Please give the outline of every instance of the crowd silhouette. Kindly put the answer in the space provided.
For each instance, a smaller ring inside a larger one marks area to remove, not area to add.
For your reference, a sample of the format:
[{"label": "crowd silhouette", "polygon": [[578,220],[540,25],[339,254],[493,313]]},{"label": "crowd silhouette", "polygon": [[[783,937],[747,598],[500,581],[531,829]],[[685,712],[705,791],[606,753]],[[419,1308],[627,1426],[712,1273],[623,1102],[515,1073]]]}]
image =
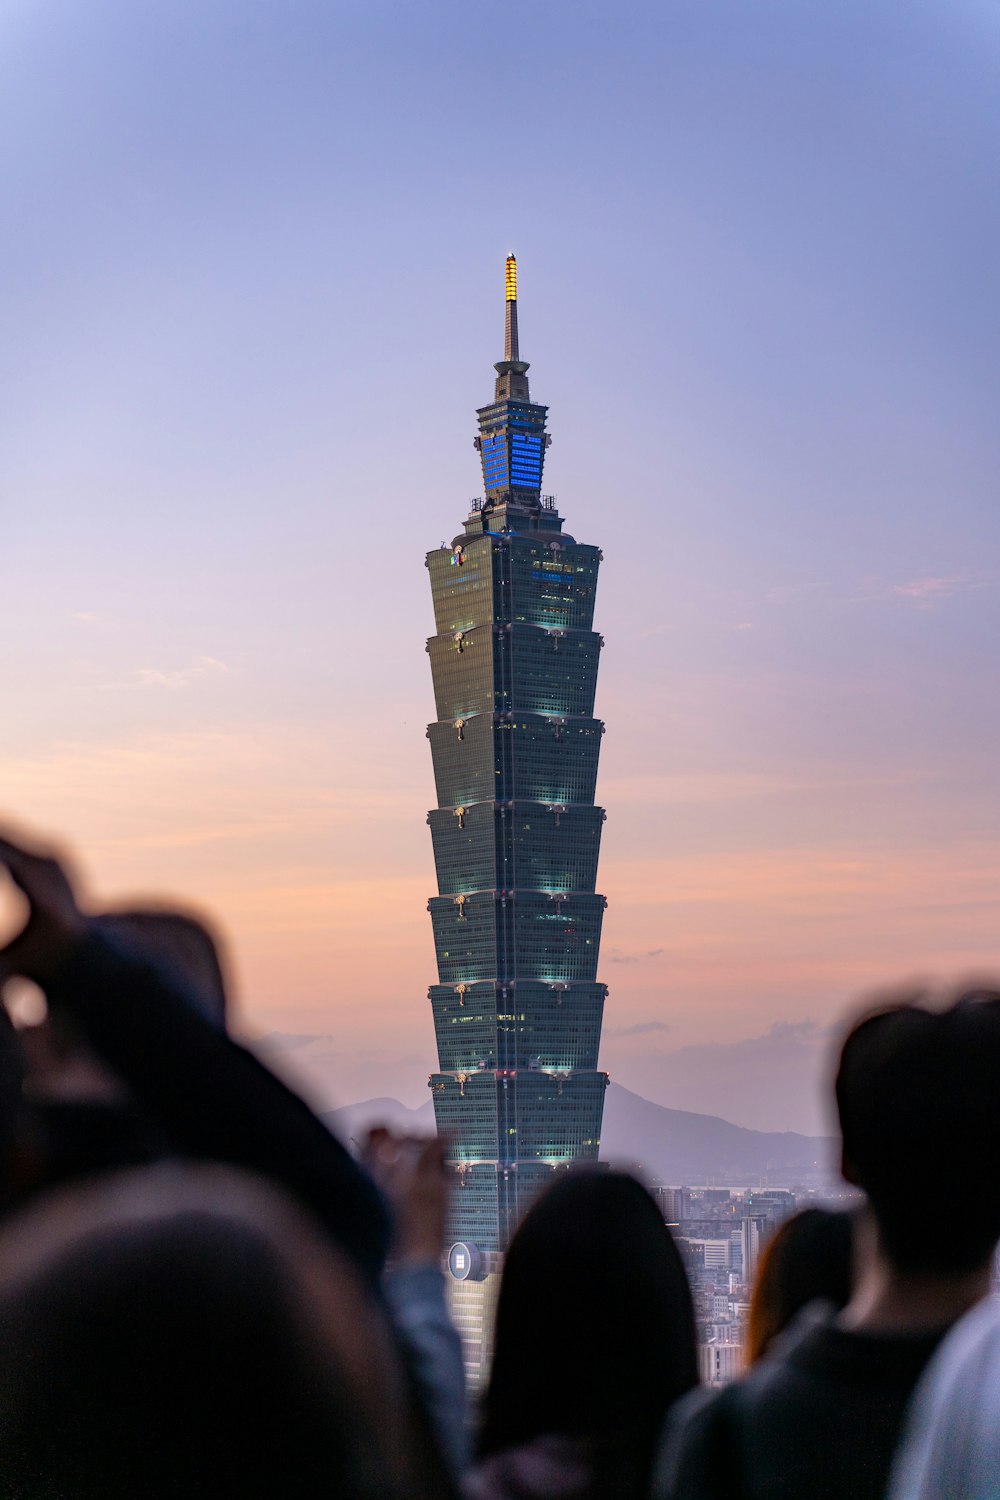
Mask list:
[{"label": "crowd silhouette", "polygon": [[302,1101],[227,1031],[225,967],[209,929],[188,913],[163,909],[85,913],[65,861],[0,835],[0,862],[27,904],[23,927],[0,952],[0,988],[28,979],[45,994],[46,1016],[18,1029],[0,1006],[0,1500],[179,1500],[183,1497],[342,1497],[353,1500],[806,1500],[985,1500],[1000,1497],[1000,1315],[990,1291],[1000,1217],[1000,994],[983,988],[943,1003],[923,994],[900,996],[859,1020],[844,1040],[836,1081],[844,1178],[860,1192],[852,1214],[810,1208],[786,1222],[762,1255],[752,1299],[746,1374],[719,1391],[698,1388],[694,1309],[680,1253],[650,1192],[628,1173],[597,1168],[562,1171],[527,1211],[506,1255],[496,1313],[493,1362],[484,1392],[469,1398],[441,1266],[450,1175],[444,1145],[373,1130],[357,1160]]}]

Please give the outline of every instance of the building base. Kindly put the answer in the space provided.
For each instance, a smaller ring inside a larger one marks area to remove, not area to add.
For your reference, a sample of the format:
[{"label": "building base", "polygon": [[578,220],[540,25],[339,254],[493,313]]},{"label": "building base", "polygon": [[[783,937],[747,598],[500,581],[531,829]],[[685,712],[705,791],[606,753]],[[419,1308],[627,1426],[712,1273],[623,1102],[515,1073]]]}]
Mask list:
[{"label": "building base", "polygon": [[459,1281],[448,1278],[448,1301],[451,1314],[462,1340],[469,1394],[475,1399],[484,1389],[488,1379],[493,1350],[493,1329],[501,1275],[496,1271],[480,1281]]}]

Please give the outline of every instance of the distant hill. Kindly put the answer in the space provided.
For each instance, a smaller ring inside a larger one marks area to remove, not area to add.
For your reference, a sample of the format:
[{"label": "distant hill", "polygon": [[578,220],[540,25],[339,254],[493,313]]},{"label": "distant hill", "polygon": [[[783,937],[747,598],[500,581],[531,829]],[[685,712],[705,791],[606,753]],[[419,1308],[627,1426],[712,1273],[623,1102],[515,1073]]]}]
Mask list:
[{"label": "distant hill", "polygon": [[657,1180],[673,1183],[705,1183],[713,1179],[735,1184],[765,1176],[775,1185],[828,1176],[836,1171],[838,1142],[829,1138],[811,1137],[790,1132],[762,1132],[739,1127],[720,1118],[661,1106],[613,1083],[607,1091],[602,1132],[602,1158],[615,1162],[636,1162]]},{"label": "distant hill", "polygon": [[[835,1173],[837,1141],[788,1132],[776,1133],[744,1129],[717,1117],[668,1108],[645,1099],[612,1082],[606,1095],[601,1156],[607,1161],[640,1166],[648,1177],[675,1184],[717,1181],[738,1185],[766,1177],[775,1186],[829,1177]],[[431,1101],[413,1110],[390,1098],[369,1100],[329,1112],[322,1117],[344,1139],[359,1139],[371,1125],[383,1121],[394,1128],[430,1134],[434,1130]]]},{"label": "distant hill", "polygon": [[320,1117],[342,1140],[360,1142],[365,1132],[375,1124],[384,1124],[396,1130],[429,1135],[434,1133],[433,1105],[429,1099],[417,1109],[412,1109],[392,1098],[376,1098],[322,1113]]}]

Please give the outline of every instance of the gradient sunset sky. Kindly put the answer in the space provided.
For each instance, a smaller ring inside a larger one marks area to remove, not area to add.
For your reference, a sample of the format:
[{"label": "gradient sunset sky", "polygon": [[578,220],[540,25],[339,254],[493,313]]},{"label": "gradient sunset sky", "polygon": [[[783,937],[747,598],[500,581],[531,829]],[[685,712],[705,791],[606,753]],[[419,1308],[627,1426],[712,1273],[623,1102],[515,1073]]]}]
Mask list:
[{"label": "gradient sunset sky", "polygon": [[610,984],[603,1061],[617,1080],[656,1100],[773,1128],[815,1125],[809,1091],[831,1030],[864,990],[894,979],[1000,969],[1000,484],[1000,12],[991,0],[623,0],[482,4],[474,0],[7,0],[0,13],[3,228],[0,283],[0,496],[4,521],[0,808],[73,844],[98,901],[160,892],[208,908],[230,939],[247,1029],[307,1038],[341,1103],[382,1093],[419,1104],[435,1054],[426,988],[435,976],[429,917],[432,693],[424,642],[433,627],[424,551],[455,534],[480,484],[472,438],[502,350],[504,254],[518,253],[522,349],[554,437],[545,472],[572,534],[605,550],[596,621],[606,638],[597,710],[607,723],[598,798],[609,811],[599,885],[609,898],[600,974]]}]

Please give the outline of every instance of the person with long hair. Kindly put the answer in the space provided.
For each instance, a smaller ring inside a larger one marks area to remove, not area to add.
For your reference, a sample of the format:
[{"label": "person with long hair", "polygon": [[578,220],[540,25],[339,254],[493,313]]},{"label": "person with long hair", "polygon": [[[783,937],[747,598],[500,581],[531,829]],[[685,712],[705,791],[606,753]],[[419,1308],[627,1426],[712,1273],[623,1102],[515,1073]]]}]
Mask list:
[{"label": "person with long hair", "polygon": [[810,1207],[791,1216],[777,1230],[761,1257],[753,1287],[748,1323],[747,1350],[748,1363],[754,1364],[807,1305],[819,1301],[841,1310],[850,1299],[852,1271],[852,1215],[841,1211]]},{"label": "person with long hair", "polygon": [[574,1500],[637,1499],[647,1493],[658,1436],[669,1407],[698,1383],[692,1300],[680,1254],[649,1192],[633,1177],[616,1171],[574,1170],[561,1177],[533,1204],[514,1236],[505,1261],[497,1309],[494,1356],[478,1440],[479,1463],[469,1480],[468,1493],[477,1500],[508,1500],[515,1496],[572,1496]]}]

